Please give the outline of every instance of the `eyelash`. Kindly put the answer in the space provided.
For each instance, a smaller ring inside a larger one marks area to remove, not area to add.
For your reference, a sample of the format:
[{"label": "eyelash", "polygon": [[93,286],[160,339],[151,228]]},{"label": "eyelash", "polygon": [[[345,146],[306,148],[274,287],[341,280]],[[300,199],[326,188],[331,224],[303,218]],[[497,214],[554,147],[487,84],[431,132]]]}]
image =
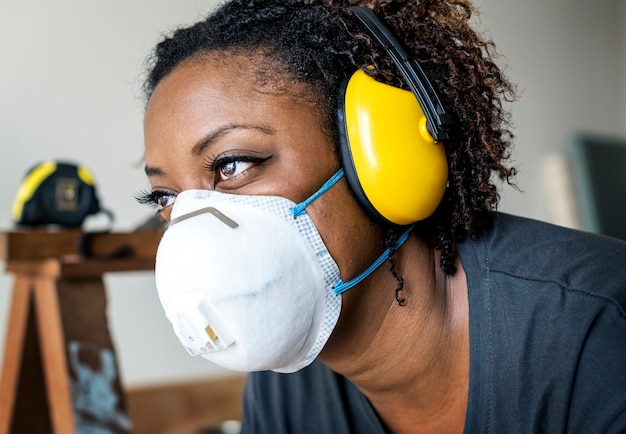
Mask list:
[{"label": "eyelash", "polygon": [[[273,156],[265,157],[242,156],[237,154],[214,159],[212,158],[207,159],[207,163],[204,165],[205,169],[213,173],[215,173],[221,170],[228,164],[233,163],[246,162],[258,164],[262,164],[271,158]],[[165,191],[155,191],[139,190],[134,196],[135,200],[142,205],[146,205],[159,211],[161,211],[165,208],[173,203],[173,201],[166,205],[162,205],[162,201],[166,198],[171,197],[171,199],[175,198],[176,194]]]},{"label": "eyelash", "polygon": [[166,207],[161,204],[162,199],[168,196],[176,196],[172,193],[161,191],[153,191],[141,190],[134,195],[135,199],[138,203],[142,205],[146,205],[159,211],[160,211]]}]

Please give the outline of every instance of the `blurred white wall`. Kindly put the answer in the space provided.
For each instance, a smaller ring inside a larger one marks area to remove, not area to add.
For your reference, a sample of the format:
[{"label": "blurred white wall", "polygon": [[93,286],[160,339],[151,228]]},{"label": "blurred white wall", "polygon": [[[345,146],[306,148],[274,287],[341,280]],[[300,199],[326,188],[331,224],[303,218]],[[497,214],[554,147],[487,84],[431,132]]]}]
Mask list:
[{"label": "blurred white wall", "polygon": [[[179,25],[194,22],[216,3],[211,1],[149,0],[123,1],[35,0],[0,0],[0,221],[0,230],[10,229],[10,207],[25,171],[39,160],[69,158],[86,165],[96,175],[101,201],[117,215],[116,228],[131,229],[151,214],[133,201],[133,193],[148,186],[138,163],[142,155],[142,123],[141,74],[144,59],[161,34]],[[482,9],[482,25],[493,35],[513,81],[517,82],[523,97],[512,106],[517,133],[515,160],[521,171],[517,181],[522,193],[508,187],[503,190],[502,211],[548,220],[539,168],[547,154],[561,149],[572,132],[579,130],[626,134],[626,55],[626,2],[610,0],[524,0],[475,0]],[[225,374],[202,359],[188,357],[173,335],[156,298],[152,273],[122,273],[107,276],[110,323],[127,387]],[[0,349],[3,345],[12,281],[4,273],[0,277]]]},{"label": "blurred white wall", "polygon": [[[138,0],[134,1],[108,0],[31,0],[0,0],[0,139],[0,230],[11,228],[10,209],[16,192],[27,169],[38,161],[46,159],[71,159],[86,165],[95,174],[101,202],[116,214],[116,228],[129,231],[154,212],[137,204],[133,198],[134,192],[148,187],[140,162],[143,152],[141,75],[146,57],[161,35],[180,25],[194,23],[216,2],[196,0]],[[105,277],[109,296],[109,311],[112,333],[118,350],[123,378],[128,386],[221,374],[221,370],[201,359],[188,356],[173,335],[156,297],[152,272],[110,274]],[[11,284],[11,278],[3,275],[0,281],[0,343],[4,343],[5,327]]]},{"label": "blurred white wall", "polygon": [[509,76],[519,87],[521,98],[513,105],[516,139],[514,159],[520,170],[517,182],[523,193],[516,193],[510,188],[504,190],[501,210],[546,220],[550,218],[542,188],[547,179],[542,177],[541,167],[547,155],[561,151],[573,133],[580,131],[625,135],[625,84],[623,68],[626,56],[624,45],[626,29],[623,8],[624,2],[611,0],[588,1],[582,0],[518,1],[506,0],[474,0],[483,10],[483,23],[490,32],[510,69]]}]

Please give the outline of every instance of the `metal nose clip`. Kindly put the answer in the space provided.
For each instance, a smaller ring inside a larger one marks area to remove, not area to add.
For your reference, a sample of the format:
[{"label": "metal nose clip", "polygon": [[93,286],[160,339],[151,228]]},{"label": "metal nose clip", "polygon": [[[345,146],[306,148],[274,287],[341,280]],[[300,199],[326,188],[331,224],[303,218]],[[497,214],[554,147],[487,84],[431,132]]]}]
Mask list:
[{"label": "metal nose clip", "polygon": [[238,223],[228,217],[216,208],[212,207],[205,207],[178,217],[171,220],[168,226],[172,226],[183,221],[201,214],[208,213],[213,215],[229,227],[234,229],[238,227]]}]

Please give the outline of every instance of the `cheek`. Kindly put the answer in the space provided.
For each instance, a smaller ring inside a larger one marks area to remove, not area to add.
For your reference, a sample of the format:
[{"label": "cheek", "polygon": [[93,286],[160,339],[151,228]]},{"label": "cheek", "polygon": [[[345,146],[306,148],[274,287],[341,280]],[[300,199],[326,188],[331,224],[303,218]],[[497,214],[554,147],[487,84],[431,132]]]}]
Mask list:
[{"label": "cheek", "polygon": [[348,187],[345,178],[317,200],[310,205],[310,210],[307,211],[315,223],[326,246],[339,267],[341,274],[341,278],[345,281],[357,275],[377,259],[384,249],[384,231],[382,227],[371,220],[360,207]]},{"label": "cheek", "polygon": [[[299,166],[298,171],[292,172],[292,177],[290,182],[295,190],[299,191],[299,195],[293,199],[296,203],[307,199],[312,195],[339,170],[340,166],[339,160],[332,145],[324,141],[324,144],[320,146],[312,146],[296,155],[291,167]],[[326,197],[332,197],[332,190],[337,190],[338,184],[315,201],[320,203],[319,209],[324,208],[332,207],[332,201],[325,201]]]}]

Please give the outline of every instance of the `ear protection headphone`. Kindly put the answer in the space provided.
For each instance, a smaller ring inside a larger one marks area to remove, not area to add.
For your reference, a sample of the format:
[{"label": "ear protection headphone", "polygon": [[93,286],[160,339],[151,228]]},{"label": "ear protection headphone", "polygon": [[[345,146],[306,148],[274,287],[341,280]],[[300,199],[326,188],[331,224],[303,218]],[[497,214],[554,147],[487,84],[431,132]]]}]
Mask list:
[{"label": "ear protection headphone", "polygon": [[28,171],[18,191],[12,210],[12,220],[18,225],[25,226],[56,225],[73,228],[80,227],[87,216],[101,212],[107,213],[112,221],[112,215],[109,211],[101,209],[96,193],[94,177],[85,167],[65,162],[46,161],[36,165]]},{"label": "ear protection headphone", "polygon": [[445,150],[440,140],[451,139],[455,116],[445,111],[439,97],[417,61],[409,56],[399,42],[380,20],[372,10],[364,7],[352,7],[352,11],[365,28],[390,57],[408,85],[409,91],[378,82],[361,70],[356,71],[343,86],[338,111],[338,121],[343,168],[349,185],[363,208],[379,221],[401,225],[407,225],[428,218],[439,205],[446,188],[448,170]]}]

